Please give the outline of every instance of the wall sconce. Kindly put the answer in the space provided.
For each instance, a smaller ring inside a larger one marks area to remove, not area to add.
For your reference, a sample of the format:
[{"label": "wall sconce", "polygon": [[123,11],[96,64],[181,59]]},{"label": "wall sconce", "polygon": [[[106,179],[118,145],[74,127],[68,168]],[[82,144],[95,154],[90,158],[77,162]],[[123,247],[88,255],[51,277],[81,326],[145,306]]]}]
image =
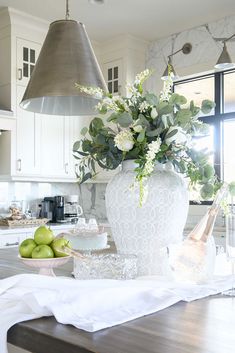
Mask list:
[{"label": "wall sconce", "polygon": [[[233,63],[231,58],[227,50],[227,47],[226,42],[232,39],[235,35],[234,33],[233,35],[227,38],[222,40],[223,44],[223,49],[219,58],[216,63],[214,67],[221,70],[228,69],[235,67],[235,63]],[[218,38],[217,40],[219,40]]]},{"label": "wall sconce", "polygon": [[185,43],[182,48],[176,51],[168,56],[168,61],[167,66],[161,78],[162,80],[166,80],[169,76],[174,80],[178,78],[178,75],[177,75],[172,63],[172,57],[176,54],[182,51],[184,54],[188,54],[192,51],[192,47],[191,43]]}]

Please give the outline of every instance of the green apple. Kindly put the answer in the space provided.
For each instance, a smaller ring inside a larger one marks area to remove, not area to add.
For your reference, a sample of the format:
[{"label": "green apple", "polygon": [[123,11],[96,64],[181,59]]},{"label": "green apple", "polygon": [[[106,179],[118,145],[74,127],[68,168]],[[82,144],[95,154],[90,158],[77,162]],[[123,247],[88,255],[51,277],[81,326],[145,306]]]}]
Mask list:
[{"label": "green apple", "polygon": [[66,246],[70,248],[71,248],[71,244],[70,243],[67,239],[63,238],[57,238],[59,239],[54,239],[52,243],[50,245],[54,252],[56,257],[64,257],[69,255],[63,252],[63,248]]},{"label": "green apple", "polygon": [[37,259],[49,258],[53,258],[54,257],[54,253],[51,247],[47,245],[39,245],[35,247],[32,253],[32,258]]},{"label": "green apple", "polygon": [[28,238],[21,242],[20,246],[19,247],[19,252],[21,256],[21,257],[30,258],[32,257],[32,252],[37,246],[36,242],[32,238]]},{"label": "green apple", "polygon": [[54,235],[51,229],[45,226],[41,226],[37,228],[34,234],[34,241],[39,245],[48,245],[53,241],[54,237]]}]

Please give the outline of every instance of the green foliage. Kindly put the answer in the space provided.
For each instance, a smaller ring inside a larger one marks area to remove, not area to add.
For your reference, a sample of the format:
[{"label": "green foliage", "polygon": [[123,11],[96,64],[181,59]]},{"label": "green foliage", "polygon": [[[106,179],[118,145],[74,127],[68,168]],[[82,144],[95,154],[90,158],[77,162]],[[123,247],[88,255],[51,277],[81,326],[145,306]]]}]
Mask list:
[{"label": "green foliage", "polygon": [[[144,92],[142,84],[149,75],[149,71],[145,69],[144,73],[139,74],[131,87],[131,94],[130,98],[114,96],[109,93],[105,94],[97,107],[100,114],[110,114],[106,118],[96,117],[92,120],[88,129],[84,127],[81,131],[82,138],[73,145],[74,156],[79,162],[79,172],[77,176],[80,184],[96,175],[96,165],[108,170],[116,169],[123,160],[130,159],[135,159],[138,164],[136,171],[136,179],[140,182],[149,175],[146,168],[147,164],[157,161],[161,163],[171,162],[177,171],[189,178],[191,185],[199,185],[201,189],[201,194],[203,198],[211,197],[218,185],[214,169],[210,164],[207,151],[195,151],[190,137],[200,137],[208,133],[208,126],[202,123],[198,118],[199,113],[208,114],[216,104],[208,100],[203,100],[201,107],[196,106],[193,101],[188,103],[185,97],[176,93],[172,93],[170,86],[166,86],[158,98],[154,93]],[[154,153],[148,153],[150,144],[155,142],[160,144]],[[235,191],[235,186],[231,187]]]}]

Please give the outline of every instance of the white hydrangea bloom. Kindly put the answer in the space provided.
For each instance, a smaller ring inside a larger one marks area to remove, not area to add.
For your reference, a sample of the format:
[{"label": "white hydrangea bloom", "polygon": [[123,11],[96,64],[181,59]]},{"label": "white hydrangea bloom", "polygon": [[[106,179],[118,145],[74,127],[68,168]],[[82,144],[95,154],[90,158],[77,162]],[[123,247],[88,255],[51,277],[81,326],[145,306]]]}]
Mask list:
[{"label": "white hydrangea bloom", "polygon": [[122,130],[116,135],[114,139],[115,145],[119,150],[127,152],[128,151],[132,149],[134,145],[134,141],[132,133],[130,130]]}]

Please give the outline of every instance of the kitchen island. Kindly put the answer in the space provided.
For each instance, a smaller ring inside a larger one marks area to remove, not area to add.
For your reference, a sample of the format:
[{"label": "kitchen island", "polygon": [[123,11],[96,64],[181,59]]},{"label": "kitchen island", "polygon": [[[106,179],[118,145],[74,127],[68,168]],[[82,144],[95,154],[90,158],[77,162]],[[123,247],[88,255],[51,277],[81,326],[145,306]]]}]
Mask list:
[{"label": "kitchen island", "polygon": [[[54,318],[43,318],[20,323],[12,327],[8,333],[8,342],[14,345],[28,350],[34,353],[232,353],[235,348],[235,337],[234,333],[235,321],[235,312],[234,299],[220,295],[216,295],[189,303],[181,302],[159,312],[114,327],[91,333],[77,329],[72,326],[59,324]],[[0,249],[0,279],[22,273],[32,273],[36,271],[23,265],[17,258],[17,249]],[[71,276],[72,260],[63,267],[55,270],[58,275]]]}]

